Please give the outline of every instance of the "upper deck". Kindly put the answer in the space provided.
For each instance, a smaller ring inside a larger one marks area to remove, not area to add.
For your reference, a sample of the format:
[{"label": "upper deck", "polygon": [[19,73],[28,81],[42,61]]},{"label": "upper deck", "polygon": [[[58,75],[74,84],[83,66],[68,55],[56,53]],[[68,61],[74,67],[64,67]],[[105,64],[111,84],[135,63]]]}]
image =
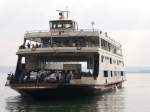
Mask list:
[{"label": "upper deck", "polygon": [[[120,52],[121,52],[121,44],[112,39],[104,33],[99,32],[101,31],[91,29],[87,30],[88,29],[73,29],[52,29],[48,31],[29,31],[25,33],[24,38],[24,46],[23,50],[22,48],[18,50],[17,54],[24,54],[31,53],[29,54],[35,53],[39,53],[58,52],[99,52],[101,48],[102,49],[112,52],[116,54],[117,54],[117,50]],[[121,55],[121,53],[118,53],[119,54]]]},{"label": "upper deck", "polygon": [[49,21],[49,30],[39,31],[34,30],[32,31],[27,31],[24,36],[24,42],[22,46],[19,49],[17,53],[18,55],[21,54],[27,54],[40,53],[59,52],[94,52],[92,53],[98,52],[102,49],[108,52],[122,56],[121,45],[121,44],[110,38],[107,34],[108,33],[103,33],[93,28],[94,29],[78,29],[78,25],[76,21],[72,20],[64,19],[64,16],[62,12],[59,13],[60,17],[58,20],[53,20]]}]

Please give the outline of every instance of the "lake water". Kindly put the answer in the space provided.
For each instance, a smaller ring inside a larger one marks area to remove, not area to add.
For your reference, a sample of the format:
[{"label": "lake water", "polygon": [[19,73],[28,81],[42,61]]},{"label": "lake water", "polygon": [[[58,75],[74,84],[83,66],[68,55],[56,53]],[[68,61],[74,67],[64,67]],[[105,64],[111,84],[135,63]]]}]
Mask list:
[{"label": "lake water", "polygon": [[140,74],[127,74],[127,81],[124,83],[123,88],[118,90],[101,95],[95,96],[91,96],[76,98],[69,99],[45,100],[37,100],[30,98],[26,98],[22,97],[16,92],[8,87],[5,87],[6,75],[4,74],[0,74],[0,112],[150,112],[150,74],[144,74],[138,73]]}]

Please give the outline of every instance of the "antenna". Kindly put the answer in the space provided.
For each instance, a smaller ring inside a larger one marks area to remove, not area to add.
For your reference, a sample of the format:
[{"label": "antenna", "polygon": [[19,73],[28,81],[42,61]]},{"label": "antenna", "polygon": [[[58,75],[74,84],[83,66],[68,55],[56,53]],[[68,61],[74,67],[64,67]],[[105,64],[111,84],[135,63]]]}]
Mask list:
[{"label": "antenna", "polygon": [[66,5],[66,16],[67,20],[68,18],[69,14],[68,16],[69,10],[68,12],[68,7]]},{"label": "antenna", "polygon": [[95,23],[93,20],[91,23],[93,31],[94,31],[94,27]]}]

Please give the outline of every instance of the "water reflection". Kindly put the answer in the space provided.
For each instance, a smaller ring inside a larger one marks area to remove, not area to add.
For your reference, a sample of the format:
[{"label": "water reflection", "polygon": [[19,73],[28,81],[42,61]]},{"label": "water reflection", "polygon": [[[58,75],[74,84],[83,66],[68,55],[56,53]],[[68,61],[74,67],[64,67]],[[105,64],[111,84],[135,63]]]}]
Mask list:
[{"label": "water reflection", "polygon": [[98,96],[92,96],[76,98],[67,99],[47,100],[38,100],[28,97],[14,96],[16,97],[10,97],[6,99],[6,110],[8,110],[10,112],[124,112],[125,108],[124,101],[124,93],[125,93],[124,89],[120,89],[119,91],[115,92],[106,93],[106,94]]}]

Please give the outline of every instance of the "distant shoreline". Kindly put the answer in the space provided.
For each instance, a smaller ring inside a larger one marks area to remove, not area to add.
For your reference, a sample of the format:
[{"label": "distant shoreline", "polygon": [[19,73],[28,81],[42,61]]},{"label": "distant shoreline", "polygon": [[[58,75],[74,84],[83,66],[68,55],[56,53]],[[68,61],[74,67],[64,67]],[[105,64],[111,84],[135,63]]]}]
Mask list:
[{"label": "distant shoreline", "polygon": [[125,67],[126,74],[127,73],[150,73],[150,67]]},{"label": "distant shoreline", "polygon": [[136,72],[131,71],[133,72],[129,71],[125,71],[125,73],[134,73],[132,74],[136,73],[140,73],[138,74],[142,73],[146,74],[150,73],[150,72],[144,72],[146,71],[142,72],[143,71],[138,72],[134,71]]}]

